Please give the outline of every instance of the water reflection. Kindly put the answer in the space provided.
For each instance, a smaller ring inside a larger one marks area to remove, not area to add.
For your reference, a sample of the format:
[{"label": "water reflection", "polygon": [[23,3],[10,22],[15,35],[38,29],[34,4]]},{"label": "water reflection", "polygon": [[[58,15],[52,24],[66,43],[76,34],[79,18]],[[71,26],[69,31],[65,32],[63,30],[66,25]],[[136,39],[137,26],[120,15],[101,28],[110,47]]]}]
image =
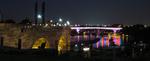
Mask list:
[{"label": "water reflection", "polygon": [[[115,42],[113,43],[117,46],[121,46],[125,44],[124,43],[128,41],[128,36],[127,35],[125,36],[124,34],[118,33],[111,33],[111,32],[107,34],[97,35],[90,35],[92,34],[86,35],[84,32],[83,35],[81,35],[71,36],[71,42],[76,42],[77,43],[83,41],[90,41],[88,40],[93,41],[97,41],[97,42],[92,44],[93,48],[107,47],[108,47],[112,44],[109,42]],[[99,40],[98,41],[94,39],[99,38]]]}]

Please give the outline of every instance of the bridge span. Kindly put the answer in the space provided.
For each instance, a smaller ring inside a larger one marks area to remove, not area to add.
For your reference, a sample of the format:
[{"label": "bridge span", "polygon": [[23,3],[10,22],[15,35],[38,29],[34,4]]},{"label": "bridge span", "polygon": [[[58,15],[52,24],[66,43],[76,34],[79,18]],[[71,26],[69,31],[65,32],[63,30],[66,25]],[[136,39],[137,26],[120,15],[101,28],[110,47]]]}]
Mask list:
[{"label": "bridge span", "polygon": [[109,30],[113,30],[115,33],[117,30],[121,30],[123,28],[119,27],[71,27],[71,29],[74,29],[78,31],[84,29],[98,29],[96,30],[100,29]]}]

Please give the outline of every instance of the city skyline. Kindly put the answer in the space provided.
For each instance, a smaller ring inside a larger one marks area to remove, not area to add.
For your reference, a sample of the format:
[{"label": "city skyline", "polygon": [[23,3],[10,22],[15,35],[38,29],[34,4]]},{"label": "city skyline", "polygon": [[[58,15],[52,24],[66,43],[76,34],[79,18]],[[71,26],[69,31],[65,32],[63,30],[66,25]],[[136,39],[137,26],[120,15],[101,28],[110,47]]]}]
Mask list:
[{"label": "city skyline", "polygon": [[[148,24],[150,19],[150,14],[149,9],[150,11],[150,5],[148,0],[131,0],[133,1],[127,0],[123,0],[125,1],[119,0],[83,0],[62,0],[64,1],[58,0],[45,0],[46,2],[46,11],[45,16],[46,14],[46,20],[59,18],[60,17],[65,20],[69,20],[72,24],[77,24],[75,23],[82,24]],[[4,15],[4,18],[7,19],[13,19],[19,22],[23,19],[27,17],[32,18],[30,19],[34,20],[34,10],[35,0],[23,0],[25,1],[15,0],[12,1],[8,0],[1,0],[0,3],[0,8]]]}]

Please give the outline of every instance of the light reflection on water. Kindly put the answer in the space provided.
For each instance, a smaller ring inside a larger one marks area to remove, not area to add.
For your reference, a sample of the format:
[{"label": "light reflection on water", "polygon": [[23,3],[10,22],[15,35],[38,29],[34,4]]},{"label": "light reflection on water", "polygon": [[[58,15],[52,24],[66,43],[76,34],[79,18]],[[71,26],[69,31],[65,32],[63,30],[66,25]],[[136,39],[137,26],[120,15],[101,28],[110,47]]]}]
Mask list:
[{"label": "light reflection on water", "polygon": [[[93,41],[97,38],[101,39],[97,42],[95,43],[93,43],[93,47],[95,48],[104,47],[109,47],[110,45],[110,43],[111,37],[115,45],[120,46],[122,46],[124,43],[124,41],[127,41],[125,38],[124,34],[114,34],[116,35],[112,34],[107,34],[109,35],[102,35],[104,36],[100,35],[95,35],[97,36],[93,35],[82,35],[78,36],[80,35],[72,36],[71,38],[71,42],[76,42],[83,41],[92,40]],[[127,38],[127,37],[126,36],[126,38]]]}]

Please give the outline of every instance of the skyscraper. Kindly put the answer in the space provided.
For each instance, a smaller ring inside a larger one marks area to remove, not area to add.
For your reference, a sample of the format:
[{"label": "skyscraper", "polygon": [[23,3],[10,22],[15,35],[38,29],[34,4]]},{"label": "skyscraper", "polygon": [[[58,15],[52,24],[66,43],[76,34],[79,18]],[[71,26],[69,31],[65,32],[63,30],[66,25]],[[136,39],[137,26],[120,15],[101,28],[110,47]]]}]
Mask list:
[{"label": "skyscraper", "polygon": [[35,4],[35,8],[34,19],[35,20],[34,22],[36,25],[38,20],[37,20],[38,8],[38,1],[36,0]]},{"label": "skyscraper", "polygon": [[0,21],[3,21],[3,14],[0,8]]},{"label": "skyscraper", "polygon": [[34,23],[37,24],[45,24],[45,2],[46,1],[42,0],[42,4],[37,0],[36,0],[35,5],[35,12],[34,16],[35,20]]},{"label": "skyscraper", "polygon": [[42,17],[43,15],[42,22],[44,25],[45,21],[45,1],[43,1],[42,4]]}]

